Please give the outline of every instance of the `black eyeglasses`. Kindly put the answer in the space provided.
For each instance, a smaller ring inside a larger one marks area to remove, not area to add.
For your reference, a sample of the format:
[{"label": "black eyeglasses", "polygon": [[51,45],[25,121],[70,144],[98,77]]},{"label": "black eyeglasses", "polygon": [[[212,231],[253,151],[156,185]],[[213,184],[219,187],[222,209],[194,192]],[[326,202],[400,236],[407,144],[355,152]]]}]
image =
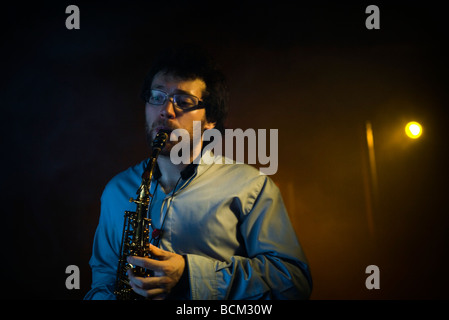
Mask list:
[{"label": "black eyeglasses", "polygon": [[185,111],[188,110],[204,108],[203,102],[195,96],[187,94],[175,94],[169,95],[161,90],[152,89],[148,98],[146,99],[149,104],[156,105],[161,105],[165,104],[168,99],[172,98],[174,105]]}]

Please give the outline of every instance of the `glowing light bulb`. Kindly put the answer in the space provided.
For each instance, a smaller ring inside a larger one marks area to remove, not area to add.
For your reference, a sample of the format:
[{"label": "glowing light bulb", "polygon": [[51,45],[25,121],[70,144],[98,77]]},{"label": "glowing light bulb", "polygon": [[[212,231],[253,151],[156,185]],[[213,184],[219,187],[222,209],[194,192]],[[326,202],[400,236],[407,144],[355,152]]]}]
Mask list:
[{"label": "glowing light bulb", "polygon": [[405,127],[405,132],[407,136],[413,139],[416,139],[420,137],[422,133],[422,126],[417,122],[412,121],[412,122],[407,123],[407,124]]}]

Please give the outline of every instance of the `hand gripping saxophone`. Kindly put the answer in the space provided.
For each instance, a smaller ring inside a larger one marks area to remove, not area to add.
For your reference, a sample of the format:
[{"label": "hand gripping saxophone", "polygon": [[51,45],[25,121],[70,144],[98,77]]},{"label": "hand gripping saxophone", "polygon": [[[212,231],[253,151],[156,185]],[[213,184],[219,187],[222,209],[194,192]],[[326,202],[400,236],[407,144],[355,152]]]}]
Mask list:
[{"label": "hand gripping saxophone", "polygon": [[122,239],[120,247],[120,255],[119,259],[114,293],[118,300],[135,300],[143,298],[135,293],[130,286],[127,274],[128,270],[132,269],[134,274],[138,276],[150,276],[150,271],[144,268],[131,265],[127,261],[128,256],[148,257],[150,255],[149,246],[149,228],[151,225],[151,219],[149,218],[148,211],[151,196],[150,191],[152,178],[155,165],[160,152],[164,147],[168,138],[168,132],[160,130],[157,134],[152,143],[152,154],[142,175],[142,181],[140,186],[137,191],[137,199],[130,198],[130,202],[136,203],[137,207],[135,212],[129,211],[125,211]]}]

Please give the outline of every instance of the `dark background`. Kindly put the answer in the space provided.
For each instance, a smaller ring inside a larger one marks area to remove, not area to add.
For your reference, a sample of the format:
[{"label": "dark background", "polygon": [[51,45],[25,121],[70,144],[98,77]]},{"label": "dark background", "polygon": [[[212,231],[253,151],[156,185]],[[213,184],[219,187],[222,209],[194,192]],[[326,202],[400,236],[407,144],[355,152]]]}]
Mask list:
[{"label": "dark background", "polygon": [[[2,169],[0,194],[2,198],[2,290],[11,299],[81,299],[89,289],[91,278],[88,262],[100,207],[99,199],[105,185],[113,175],[140,161],[148,154],[143,132],[143,103],[138,99],[142,82],[157,49],[178,42],[196,42],[213,53],[227,75],[231,91],[231,111],[227,124],[229,128],[279,129],[279,169],[273,177],[280,188],[296,231],[310,262],[314,283],[313,299],[448,299],[448,225],[446,145],[447,31],[445,14],[438,2],[361,2],[354,4],[347,2],[214,1],[40,2],[2,5],[2,44],[1,127]],[[378,195],[373,214],[373,233],[369,228],[367,195],[369,184],[364,134],[366,120],[373,125],[378,180]],[[81,30],[67,30],[65,8],[73,3],[80,8]],[[67,265],[78,265],[81,273],[81,290],[66,290]],[[380,30],[367,30],[365,9],[371,3],[380,7]],[[380,290],[367,290],[365,268],[372,263],[380,268]],[[403,134],[404,123],[413,120],[421,122],[425,131],[420,139],[412,141]]]}]

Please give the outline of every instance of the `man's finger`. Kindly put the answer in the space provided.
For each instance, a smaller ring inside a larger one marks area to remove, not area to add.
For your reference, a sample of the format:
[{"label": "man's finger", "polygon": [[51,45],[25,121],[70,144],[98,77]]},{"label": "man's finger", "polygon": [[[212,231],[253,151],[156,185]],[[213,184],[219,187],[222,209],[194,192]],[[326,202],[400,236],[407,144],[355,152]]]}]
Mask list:
[{"label": "man's finger", "polygon": [[133,256],[129,256],[127,260],[130,264],[141,267],[155,271],[162,271],[164,264],[163,262],[156,260],[150,258]]},{"label": "man's finger", "polygon": [[159,259],[163,258],[167,255],[167,251],[161,249],[156,246],[149,244],[149,248],[152,256],[158,257]]},{"label": "man's finger", "polygon": [[130,284],[134,284],[136,287],[145,289],[149,289],[163,286],[165,283],[164,279],[160,277],[143,277],[135,276],[133,272],[132,271],[127,273],[130,281]]},{"label": "man's finger", "polygon": [[133,271],[131,269],[129,270],[128,270],[127,274],[130,281],[130,284],[131,286],[134,285],[138,287],[142,287],[142,280],[143,278],[135,276]]},{"label": "man's finger", "polygon": [[131,283],[131,286],[134,291],[138,294],[146,298],[159,297],[164,295],[165,294],[165,290],[162,288],[156,288],[148,290],[137,287],[135,284]]}]

